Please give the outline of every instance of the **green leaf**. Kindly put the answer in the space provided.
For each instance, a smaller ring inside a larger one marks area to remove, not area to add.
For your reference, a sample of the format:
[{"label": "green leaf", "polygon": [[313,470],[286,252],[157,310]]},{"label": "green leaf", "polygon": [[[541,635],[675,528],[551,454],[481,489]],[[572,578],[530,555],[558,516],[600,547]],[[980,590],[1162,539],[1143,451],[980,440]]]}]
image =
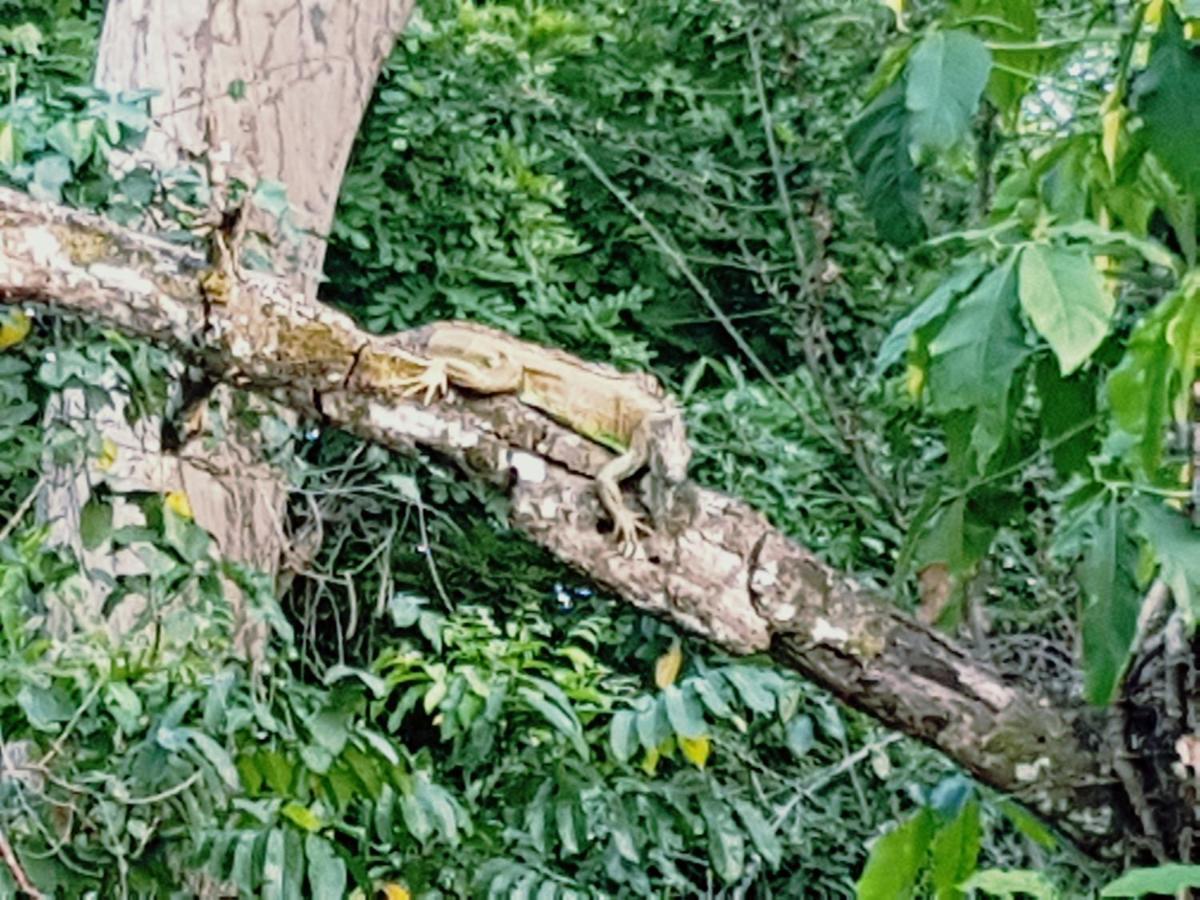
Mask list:
[{"label": "green leaf", "polygon": [[71,165],[67,157],[57,153],[43,155],[34,164],[32,180],[29,185],[30,193],[36,198],[60,203],[62,197],[62,188],[72,177]]},{"label": "green leaf", "polygon": [[1107,335],[1115,306],[1115,299],[1105,288],[1098,272],[1088,256],[1046,245],[1033,244],[1025,246],[1020,255],[1019,295],[1022,307],[1038,332],[1046,339],[1059,361],[1061,373],[1066,377],[1083,365]]},{"label": "green leaf", "polygon": [[739,817],[745,825],[752,842],[759,853],[771,868],[777,868],[782,860],[783,852],[779,839],[757,806],[744,800],[736,800],[734,804]]},{"label": "green leaf", "polygon": [[663,690],[663,698],[667,717],[675,734],[682,737],[695,738],[705,736],[708,732],[700,704],[694,695],[685,693],[676,686],[670,685]]},{"label": "green leaf", "polygon": [[953,271],[922,299],[920,303],[896,323],[880,346],[875,363],[875,374],[880,375],[901,359],[908,347],[911,339],[921,328],[945,314],[952,302],[974,287],[984,272],[984,266],[976,259],[971,259],[957,265]]},{"label": "green leaf", "polygon": [[80,536],[83,547],[88,550],[95,550],[106,542],[112,534],[113,516],[113,508],[111,504],[92,495],[84,506],[80,514]]},{"label": "green leaf", "polygon": [[1078,568],[1078,577],[1084,597],[1081,625],[1085,671],[1085,697],[1098,706],[1108,704],[1115,697],[1132,649],[1141,597],[1135,578],[1138,548],[1125,525],[1122,506],[1109,494],[1095,514],[1090,543]]},{"label": "green leaf", "polygon": [[1200,865],[1168,864],[1150,868],[1133,869],[1103,887],[1100,894],[1101,897],[1139,897],[1149,894],[1175,895],[1186,888],[1200,887]]},{"label": "green leaf", "polygon": [[240,780],[237,770],[229,753],[215,740],[209,735],[197,729],[186,729],[186,734],[192,743],[216,771],[230,791],[237,791],[240,787]]},{"label": "green leaf", "polygon": [[284,882],[286,875],[286,849],[283,829],[277,827],[269,832],[262,864],[262,900],[282,900],[284,893]]},{"label": "green leaf", "polygon": [[573,711],[565,710],[560,706],[549,701],[544,694],[527,687],[520,687],[517,694],[532,708],[541,714],[554,729],[567,737],[581,757],[585,759],[589,756],[588,748],[583,736],[581,724]]},{"label": "green leaf", "polygon": [[1103,253],[1110,255],[1137,255],[1146,263],[1175,271],[1180,261],[1169,250],[1156,240],[1138,237],[1125,231],[1107,229],[1095,222],[1086,219],[1047,229],[1047,237],[1061,237],[1084,243],[1092,254]]},{"label": "green leaf", "polygon": [[1185,421],[1190,389],[1200,354],[1200,285],[1190,278],[1179,291],[1162,301],[1148,313],[1133,331],[1121,362],[1109,377],[1107,386],[1114,419],[1121,430],[1134,437],[1132,463],[1151,479],[1157,474],[1162,458],[1164,432],[1170,418]]},{"label": "green leaf", "polygon": [[422,775],[416,780],[415,793],[418,800],[431,814],[432,820],[442,837],[452,845],[457,845],[459,841],[458,817],[454,804],[446,790],[440,786],[430,782]]},{"label": "green leaf", "polygon": [[329,841],[315,834],[309,834],[305,840],[305,853],[308,863],[308,874],[312,900],[341,900],[346,895],[347,877],[346,865]]},{"label": "green leaf", "polygon": [[582,813],[578,806],[577,797],[568,795],[559,798],[555,804],[555,825],[563,853],[569,856],[579,853],[586,837],[586,830],[583,825],[582,818]]},{"label": "green leaf", "polygon": [[907,900],[913,896],[920,872],[925,862],[936,825],[934,813],[927,808],[922,808],[919,812],[878,839],[871,848],[863,873],[856,885],[856,897],[860,900]]},{"label": "green leaf", "polygon": [[737,880],[745,869],[745,843],[741,829],[737,826],[725,805],[712,797],[704,796],[700,800],[701,812],[705,821],[708,840],[709,857],[718,876],[727,883]]},{"label": "green leaf", "polygon": [[32,728],[41,731],[56,731],[59,723],[69,720],[75,711],[75,706],[68,692],[56,685],[41,687],[26,683],[18,690],[16,699]]},{"label": "green leaf", "polygon": [[906,107],[911,114],[911,139],[919,147],[942,151],[947,150],[963,138],[976,111],[991,70],[991,54],[981,40],[963,31],[936,31],[921,41],[911,55],[906,72]]},{"label": "green leaf", "polygon": [[769,714],[775,709],[775,695],[764,685],[762,669],[748,665],[731,665],[722,670],[723,676],[736,690],[747,707],[756,713]]},{"label": "green leaf", "polygon": [[647,700],[644,705],[636,712],[636,729],[643,749],[649,751],[658,748],[667,738],[670,734],[670,726],[662,703],[658,700]]},{"label": "green leaf", "polygon": [[1185,38],[1182,23],[1170,5],[1166,3],[1161,26],[1152,41],[1148,64],[1133,84],[1133,99],[1144,124],[1139,134],[1162,165],[1187,192],[1195,196],[1200,195],[1200,116],[1196,115],[1196,97],[1200,95],[1200,57]]},{"label": "green leaf", "polygon": [[1020,833],[1042,847],[1047,850],[1055,850],[1058,845],[1058,841],[1054,834],[1038,818],[1014,801],[1007,800],[1000,803],[1000,809],[1006,817]]},{"label": "green leaf", "polygon": [[785,727],[785,741],[790,752],[798,759],[808,754],[814,745],[814,728],[812,718],[806,715],[800,715],[790,720]]},{"label": "green leaf", "polygon": [[964,890],[979,891],[991,897],[998,897],[1004,900],[1015,900],[1018,896],[1023,900],[1027,897],[1031,897],[1035,900],[1059,900],[1061,895],[1057,888],[1041,873],[1028,870],[1006,870],[990,869],[977,872],[961,886]]},{"label": "green leaf", "polygon": [[1190,624],[1200,620],[1200,531],[1183,514],[1147,497],[1135,498],[1134,505],[1139,515],[1139,530],[1146,539],[1160,566],[1159,576],[1171,590],[1174,602],[1184,612]]},{"label": "green leaf", "polygon": [[[953,5],[955,25],[969,29],[977,35],[1003,43],[1015,44],[1036,42],[1038,31],[1037,9],[1034,0],[958,0]],[[1017,49],[992,49],[995,64],[988,80],[986,95],[993,105],[1011,121],[1019,111],[1021,100],[1032,83],[1032,79],[1045,64],[1048,53],[1043,49],[1023,48]]]},{"label": "green leaf", "polygon": [[1040,414],[1043,446],[1053,445],[1051,457],[1059,474],[1065,477],[1074,472],[1087,472],[1090,464],[1089,457],[1095,442],[1095,427],[1089,425],[1096,414],[1098,386],[1094,368],[1063,378],[1054,360],[1045,356],[1039,359],[1035,368],[1035,383],[1040,404]]},{"label": "green leaf", "polygon": [[307,724],[315,741],[330,753],[335,756],[341,753],[349,737],[349,728],[351,716],[349,711],[329,708],[324,708],[308,718]]},{"label": "green leaf", "polygon": [[687,683],[688,687],[693,689],[710,713],[720,719],[729,719],[734,713],[724,695],[725,691],[720,678],[711,673],[706,673],[702,676],[688,679]]},{"label": "green leaf", "polygon": [[937,832],[931,843],[931,879],[937,900],[956,900],[962,895],[957,886],[975,871],[981,844],[981,831],[978,800],[970,800],[964,804],[956,817]]},{"label": "green leaf", "polygon": [[632,756],[638,745],[638,739],[635,729],[635,713],[630,710],[621,710],[614,714],[610,727],[610,743],[614,756],[621,762],[627,762]]},{"label": "green leaf", "polygon": [[988,273],[954,308],[946,322],[929,343],[928,390],[931,410],[938,415],[965,409],[974,414],[970,442],[978,457],[978,468],[981,472],[1004,440],[1011,415],[1009,395],[1014,377],[1030,353],[1017,313],[1017,284],[1014,255]]},{"label": "green leaf", "polygon": [[400,798],[400,806],[403,819],[406,827],[410,833],[418,842],[423,844],[432,835],[434,826],[427,808],[410,789],[402,794]]},{"label": "green leaf", "polygon": [[876,98],[848,128],[846,137],[852,161],[861,178],[861,191],[881,238],[902,248],[911,245],[925,237],[925,224],[920,214],[921,181],[910,155],[909,115],[904,102],[905,87],[902,80],[896,82]]}]

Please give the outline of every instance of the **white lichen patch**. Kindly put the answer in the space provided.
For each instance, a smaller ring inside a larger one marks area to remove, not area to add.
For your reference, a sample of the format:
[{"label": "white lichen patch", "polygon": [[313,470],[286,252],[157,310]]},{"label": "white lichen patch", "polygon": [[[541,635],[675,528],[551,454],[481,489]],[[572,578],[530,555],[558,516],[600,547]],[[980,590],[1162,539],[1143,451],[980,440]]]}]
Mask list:
[{"label": "white lichen patch", "polygon": [[139,272],[126,267],[102,263],[96,263],[88,268],[89,273],[106,287],[127,293],[132,293],[144,295],[158,294],[158,286],[151,280]]},{"label": "white lichen patch", "polygon": [[771,589],[778,582],[778,564],[775,560],[767,563],[759,565],[752,574],[752,587],[757,592],[764,592]]},{"label": "white lichen patch", "polygon": [[1014,769],[1014,774],[1017,781],[1024,783],[1029,783],[1037,781],[1042,777],[1042,774],[1050,769],[1051,763],[1048,757],[1043,756],[1031,763],[1018,763]]},{"label": "white lichen patch", "polygon": [[774,621],[781,623],[787,623],[793,621],[798,613],[798,607],[792,603],[784,603],[775,607],[772,611],[772,617]]},{"label": "white lichen patch", "polygon": [[58,268],[64,256],[63,248],[59,239],[52,229],[47,226],[29,226],[24,229],[22,234],[23,242],[28,249],[31,261],[39,266]]},{"label": "white lichen patch", "polygon": [[833,624],[823,618],[817,618],[811,630],[811,640],[818,643],[824,643],[834,645],[844,645],[850,641],[850,633],[844,628]]},{"label": "white lichen patch", "polygon": [[522,482],[540,483],[545,481],[547,476],[547,463],[541,456],[520,451],[515,451],[508,454],[508,465],[515,474],[518,480]]},{"label": "white lichen patch", "polygon": [[367,420],[374,427],[388,434],[404,437],[417,442],[432,444],[449,444],[458,448],[468,448],[479,444],[479,434],[463,428],[457,421],[448,422],[430,410],[419,406],[373,401],[367,405]]}]

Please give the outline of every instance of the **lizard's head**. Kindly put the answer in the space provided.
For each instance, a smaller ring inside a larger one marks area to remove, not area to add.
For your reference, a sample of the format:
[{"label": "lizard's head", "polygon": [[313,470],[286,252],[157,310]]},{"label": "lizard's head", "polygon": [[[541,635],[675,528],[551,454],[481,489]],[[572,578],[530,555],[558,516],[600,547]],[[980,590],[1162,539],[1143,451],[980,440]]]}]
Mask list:
[{"label": "lizard's head", "polygon": [[648,476],[643,482],[647,493],[644,497],[651,511],[656,526],[665,526],[669,532],[676,533],[690,522],[694,514],[695,490],[686,477],[691,453],[681,412],[669,402],[665,411],[649,417],[650,433],[648,466]]},{"label": "lizard's head", "polygon": [[672,403],[664,412],[651,415],[648,420],[650,437],[648,467],[656,482],[665,486],[676,486],[686,481],[691,452],[682,414]]}]

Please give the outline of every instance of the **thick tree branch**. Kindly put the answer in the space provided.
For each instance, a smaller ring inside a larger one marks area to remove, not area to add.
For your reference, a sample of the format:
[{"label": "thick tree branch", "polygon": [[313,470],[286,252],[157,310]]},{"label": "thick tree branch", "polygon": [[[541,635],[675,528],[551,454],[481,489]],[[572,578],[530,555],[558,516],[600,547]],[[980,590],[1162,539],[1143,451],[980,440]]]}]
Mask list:
[{"label": "thick tree branch", "polygon": [[609,457],[607,452],[510,397],[454,397],[429,407],[366,384],[362,373],[386,369],[399,350],[421,353],[423,329],[381,338],[359,330],[347,316],[307,300],[278,279],[250,275],[223,304],[209,305],[198,284],[205,265],[199,256],[90,216],[34,201],[18,192],[0,191],[0,302],[42,305],[163,344],[231,384],[272,394],[303,413],[394,449],[428,449],[449,458],[464,470],[508,490],[516,527],[629,602],[737,653],[766,651],[884,723],[938,747],[986,783],[1014,793],[1093,853],[1115,844],[1120,830],[1117,783],[1102,740],[1103,726],[1080,709],[1058,707],[1032,689],[998,674],[937,633],[888,606],[784,536],[748,505],[710,490],[690,488],[686,520],[647,538],[635,560],[618,555],[590,478]]}]

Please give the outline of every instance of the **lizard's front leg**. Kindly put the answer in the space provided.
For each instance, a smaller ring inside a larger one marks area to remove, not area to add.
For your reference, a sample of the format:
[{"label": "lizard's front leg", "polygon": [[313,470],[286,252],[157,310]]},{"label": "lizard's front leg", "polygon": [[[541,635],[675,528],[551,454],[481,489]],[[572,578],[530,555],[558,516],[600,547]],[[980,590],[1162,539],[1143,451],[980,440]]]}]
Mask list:
[{"label": "lizard's front leg", "polygon": [[635,473],[647,463],[649,454],[645,432],[640,428],[635,430],[627,450],[605,465],[595,476],[596,489],[601,503],[613,521],[615,537],[624,556],[631,557],[636,553],[639,541],[639,533],[649,534],[652,530],[639,515],[626,506],[620,487],[621,481]]},{"label": "lizard's front leg", "polygon": [[406,363],[418,369],[416,373],[404,376],[398,385],[401,396],[408,397],[423,394],[422,402],[427,406],[437,398],[446,396],[449,391],[450,375],[445,361],[437,358],[426,359],[404,353]]}]

